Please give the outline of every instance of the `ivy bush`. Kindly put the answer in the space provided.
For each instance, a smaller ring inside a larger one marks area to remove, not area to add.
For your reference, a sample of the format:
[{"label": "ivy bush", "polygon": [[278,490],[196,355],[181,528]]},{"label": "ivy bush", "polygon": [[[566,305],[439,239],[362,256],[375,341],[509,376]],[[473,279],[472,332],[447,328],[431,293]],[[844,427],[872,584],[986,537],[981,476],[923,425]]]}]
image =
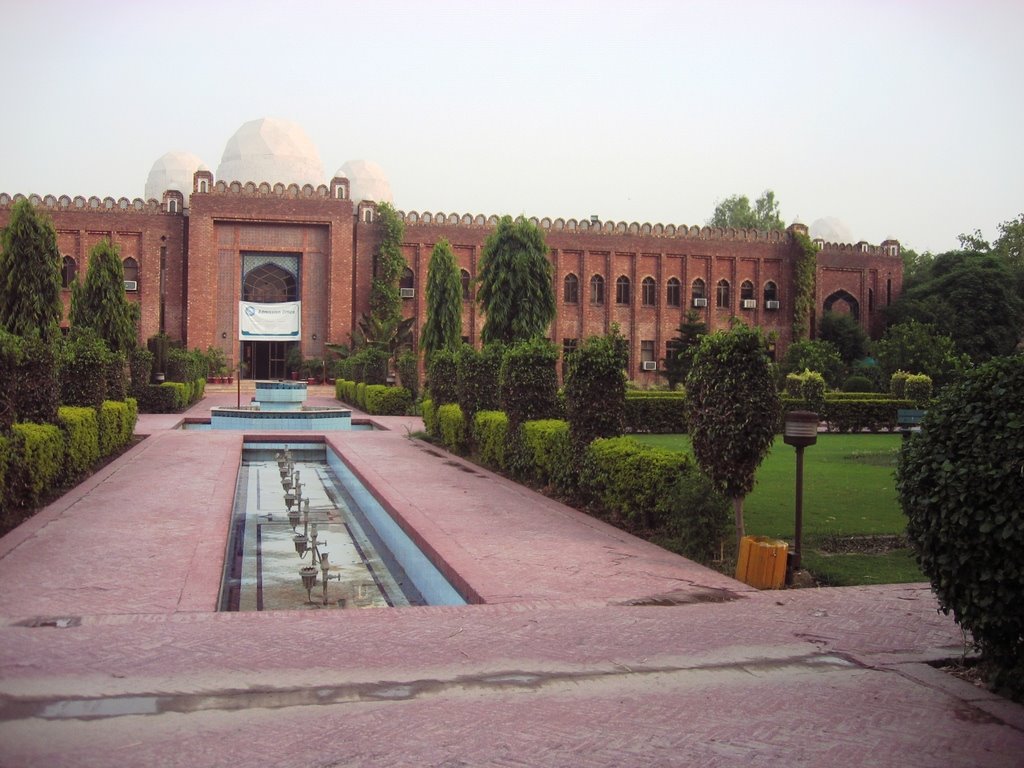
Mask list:
[{"label": "ivy bush", "polygon": [[1024,701],[1024,532],[1024,379],[1024,355],[998,358],[965,374],[959,382],[947,386],[925,416],[922,432],[911,439],[901,455],[897,472],[897,490],[908,521],[907,533],[923,572],[929,577],[945,613],[952,611],[957,623],[970,632],[986,663],[993,667],[993,685]]}]

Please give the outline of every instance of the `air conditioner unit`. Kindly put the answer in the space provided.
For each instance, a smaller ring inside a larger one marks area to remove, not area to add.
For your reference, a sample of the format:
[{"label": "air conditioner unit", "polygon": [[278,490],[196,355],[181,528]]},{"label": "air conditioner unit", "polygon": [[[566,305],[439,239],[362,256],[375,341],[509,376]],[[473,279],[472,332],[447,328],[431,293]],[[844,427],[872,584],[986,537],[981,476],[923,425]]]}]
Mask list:
[{"label": "air conditioner unit", "polygon": [[641,365],[642,371],[656,371],[658,367],[657,361],[642,361]]},{"label": "air conditioner unit", "polygon": [[694,307],[707,307],[708,302],[706,298],[693,298],[692,303]]},{"label": "air conditioner unit", "polygon": [[404,299],[413,298],[415,297],[415,288],[400,288],[400,297]]},{"label": "air conditioner unit", "polygon": [[131,280],[124,280],[124,290],[128,292],[134,292],[138,290],[138,285],[137,281]]},{"label": "air conditioner unit", "polygon": [[742,299],[742,309],[755,309],[757,306],[757,301],[754,299]]},{"label": "air conditioner unit", "polygon": [[780,306],[780,302],[777,300],[769,300],[765,302],[766,309],[771,310],[778,310]]}]

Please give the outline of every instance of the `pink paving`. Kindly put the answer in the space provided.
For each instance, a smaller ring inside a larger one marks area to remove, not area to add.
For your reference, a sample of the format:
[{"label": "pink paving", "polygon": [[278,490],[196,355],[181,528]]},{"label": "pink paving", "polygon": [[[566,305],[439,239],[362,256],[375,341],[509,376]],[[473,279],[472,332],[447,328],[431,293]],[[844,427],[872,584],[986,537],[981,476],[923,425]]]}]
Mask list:
[{"label": "pink paving", "polygon": [[[215,613],[227,528],[243,434],[175,431],[180,416],[142,416],[137,431],[148,438],[2,540],[0,549],[0,766],[154,765],[613,766],[1020,766],[1024,752],[1024,709],[923,664],[961,652],[962,636],[924,585],[760,592],[637,539],[406,435],[418,419],[377,419],[388,431],[331,433],[326,437],[475,605],[354,611]],[[189,416],[201,416],[211,405],[234,403],[233,392],[211,393]]]}]

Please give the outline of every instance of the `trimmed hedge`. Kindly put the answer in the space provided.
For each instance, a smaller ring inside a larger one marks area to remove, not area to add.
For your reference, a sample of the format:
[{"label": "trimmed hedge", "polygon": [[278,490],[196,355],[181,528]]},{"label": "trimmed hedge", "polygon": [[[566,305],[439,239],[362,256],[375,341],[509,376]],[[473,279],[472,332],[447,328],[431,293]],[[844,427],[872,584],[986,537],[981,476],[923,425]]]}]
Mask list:
[{"label": "trimmed hedge", "polygon": [[521,433],[524,455],[524,465],[521,469],[528,479],[540,485],[554,485],[559,491],[568,492],[574,489],[575,483],[567,472],[573,465],[570,437],[570,427],[568,421],[556,419],[545,419],[525,422],[522,426]]},{"label": "trimmed hedge", "polygon": [[461,455],[465,453],[467,448],[467,436],[466,423],[459,405],[455,403],[447,403],[437,408],[437,418],[442,443],[448,450]]},{"label": "trimmed hedge", "polygon": [[66,453],[62,476],[65,480],[69,480],[83,473],[100,458],[99,427],[96,410],[90,407],[70,406],[61,406],[58,411],[58,421],[65,434]]},{"label": "trimmed hedge", "polygon": [[134,430],[135,422],[135,413],[134,400],[131,404],[125,401],[108,401],[103,403],[98,413],[99,439],[99,448],[102,456],[107,456],[118,450],[130,441]]},{"label": "trimmed hedge", "polygon": [[671,434],[684,433],[688,431],[685,408],[685,392],[679,391],[649,390],[627,390],[625,402],[625,428],[627,432],[644,433]]},{"label": "trimmed hedge", "polygon": [[380,385],[367,385],[365,391],[365,409],[368,414],[375,415],[405,415],[412,405],[412,395],[410,391],[403,387]]},{"label": "trimmed hedge", "polygon": [[539,338],[510,346],[504,353],[499,376],[499,383],[501,408],[508,416],[513,429],[530,420],[556,418],[563,409],[558,396],[557,364],[559,352],[551,342]]},{"label": "trimmed hedge", "polygon": [[10,430],[13,443],[6,487],[7,500],[13,508],[30,509],[38,504],[43,490],[55,484],[63,468],[66,451],[63,433],[59,427],[51,424],[15,423]]},{"label": "trimmed hedge", "polygon": [[474,420],[473,429],[479,458],[482,463],[495,468],[506,469],[505,449],[507,444],[509,422],[505,412],[494,410],[477,411]]},{"label": "trimmed hedge", "polygon": [[421,402],[420,408],[422,417],[427,434],[435,438],[440,438],[440,433],[437,414],[437,409],[431,399],[426,399]]}]

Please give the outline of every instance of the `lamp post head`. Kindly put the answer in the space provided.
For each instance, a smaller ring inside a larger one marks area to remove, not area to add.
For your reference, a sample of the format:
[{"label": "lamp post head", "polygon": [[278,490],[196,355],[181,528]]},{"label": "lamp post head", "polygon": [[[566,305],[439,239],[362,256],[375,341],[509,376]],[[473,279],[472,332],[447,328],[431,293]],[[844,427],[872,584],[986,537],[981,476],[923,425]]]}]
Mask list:
[{"label": "lamp post head", "polygon": [[815,444],[817,439],[817,431],[819,420],[818,414],[810,411],[793,411],[787,413],[785,417],[784,434],[784,443],[800,448]]}]

